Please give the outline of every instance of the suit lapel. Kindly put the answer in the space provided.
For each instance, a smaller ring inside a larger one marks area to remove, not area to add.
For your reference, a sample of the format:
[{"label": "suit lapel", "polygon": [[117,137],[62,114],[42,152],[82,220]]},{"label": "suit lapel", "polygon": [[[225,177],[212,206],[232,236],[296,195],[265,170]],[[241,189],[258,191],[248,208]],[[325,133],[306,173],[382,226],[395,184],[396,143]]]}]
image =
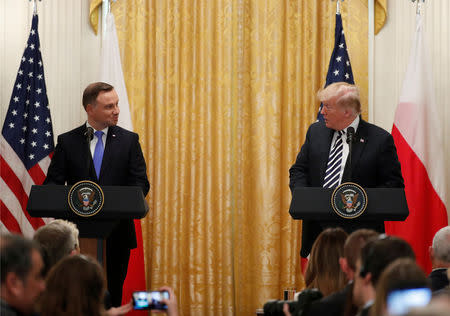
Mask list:
[{"label": "suit lapel", "polygon": [[106,141],[103,158],[100,173],[99,180],[101,179],[104,173],[107,170],[113,156],[114,152],[115,144],[117,140],[118,136],[117,132],[119,131],[114,127],[116,126],[110,126],[108,130]]},{"label": "suit lapel", "polygon": [[319,147],[321,151],[320,156],[320,181],[323,186],[323,182],[325,175],[326,169],[327,167],[329,154],[332,140],[334,134],[334,130],[327,128],[324,123],[324,127],[321,134],[320,139],[320,144],[318,144]]},{"label": "suit lapel", "polygon": [[[368,135],[367,126],[365,122],[366,121],[360,120],[360,122],[356,133],[355,134],[355,140],[353,144],[352,151],[352,175],[356,169],[357,168],[355,168],[358,164],[362,154],[368,141]],[[346,165],[346,169],[348,169],[348,165]]]}]

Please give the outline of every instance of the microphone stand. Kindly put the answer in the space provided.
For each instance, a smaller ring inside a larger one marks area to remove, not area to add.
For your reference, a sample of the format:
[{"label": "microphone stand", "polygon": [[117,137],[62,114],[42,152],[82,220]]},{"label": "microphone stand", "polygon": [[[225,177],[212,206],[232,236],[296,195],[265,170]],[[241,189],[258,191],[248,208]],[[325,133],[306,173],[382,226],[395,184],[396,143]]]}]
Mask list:
[{"label": "microphone stand", "polygon": [[354,135],[355,131],[353,127],[352,128],[351,126],[347,128],[347,135],[346,142],[348,143],[349,149],[348,157],[349,171],[348,175],[349,177],[349,181],[353,180],[352,179],[352,162],[351,158],[352,154],[352,145],[354,141]]},{"label": "microphone stand", "polygon": [[90,146],[90,142],[93,138],[94,131],[92,127],[87,127],[86,131],[84,134],[84,135],[86,138],[87,149],[88,149],[87,161],[86,165],[88,169],[88,179],[90,179],[90,173],[92,165],[92,160]]}]

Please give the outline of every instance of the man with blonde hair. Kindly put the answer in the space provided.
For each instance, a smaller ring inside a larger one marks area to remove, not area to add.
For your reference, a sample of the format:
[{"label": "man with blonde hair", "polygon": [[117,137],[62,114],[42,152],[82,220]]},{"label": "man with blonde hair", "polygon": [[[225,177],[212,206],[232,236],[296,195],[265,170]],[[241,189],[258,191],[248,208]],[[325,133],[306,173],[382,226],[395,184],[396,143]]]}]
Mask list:
[{"label": "man with blonde hair", "polygon": [[[352,181],[366,188],[381,187],[404,187],[403,180],[395,146],[392,136],[385,130],[367,122],[360,118],[361,106],[358,87],[344,82],[338,82],[330,85],[318,92],[317,96],[323,105],[321,112],[324,118],[324,122],[315,122],[308,129],[305,141],[294,164],[290,169],[290,188],[292,192],[298,187],[314,187],[335,188],[341,183]],[[384,232],[384,221],[366,222],[357,219],[328,222],[317,220],[303,221],[301,257],[307,257],[314,241],[320,232],[327,227],[341,226],[349,233],[361,228],[373,229],[379,232]],[[348,142],[352,142],[351,165],[348,160],[349,152],[349,146]],[[350,138],[351,130],[355,132]]]}]

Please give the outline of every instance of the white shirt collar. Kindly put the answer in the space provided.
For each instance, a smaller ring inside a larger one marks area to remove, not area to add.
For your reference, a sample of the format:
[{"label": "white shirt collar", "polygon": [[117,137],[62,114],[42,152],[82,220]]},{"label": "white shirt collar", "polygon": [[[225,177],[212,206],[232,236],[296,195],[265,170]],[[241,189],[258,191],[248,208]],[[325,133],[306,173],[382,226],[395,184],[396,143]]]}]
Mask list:
[{"label": "white shirt collar", "polygon": [[[107,125],[107,127],[102,130],[101,130],[104,134],[106,136],[108,132],[109,127]],[[97,131],[95,128],[90,125],[88,121],[86,121],[86,126],[89,127],[93,128],[95,133],[96,130]]]},{"label": "white shirt collar", "polygon": [[348,127],[353,127],[355,131],[355,134],[359,125],[360,119],[360,118],[359,114],[358,114],[351,124],[347,126],[344,130],[347,131]]}]

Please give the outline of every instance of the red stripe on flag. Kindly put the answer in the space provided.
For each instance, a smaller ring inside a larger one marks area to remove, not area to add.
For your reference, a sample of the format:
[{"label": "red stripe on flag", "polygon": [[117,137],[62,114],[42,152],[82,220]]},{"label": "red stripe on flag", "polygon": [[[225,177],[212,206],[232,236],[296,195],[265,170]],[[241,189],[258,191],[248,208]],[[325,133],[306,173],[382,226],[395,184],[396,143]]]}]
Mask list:
[{"label": "red stripe on flag", "polygon": [[9,232],[14,232],[19,234],[23,234],[22,233],[20,226],[15,218],[11,213],[10,211],[3,202],[4,201],[0,200],[0,210],[1,210],[0,214],[0,218],[1,222],[5,225]]},{"label": "red stripe on flag", "polygon": [[[145,272],[143,242],[141,224],[140,220],[134,220],[135,228],[136,232],[137,248],[131,250],[130,257],[127,274],[124,284],[123,289],[122,300],[122,304],[126,304],[130,301],[132,297],[132,293],[139,290],[144,291],[146,290]],[[126,315],[143,315],[142,311],[132,310]]]},{"label": "red stripe on flag", "polygon": [[14,194],[21,205],[23,213],[27,218],[30,223],[35,230],[41,226],[45,225],[44,221],[40,218],[32,218],[26,210],[26,207],[28,199],[28,195],[24,190],[22,184],[20,180],[16,175],[1,155],[0,157],[0,167],[2,171],[2,176],[5,182],[10,189]]},{"label": "red stripe on flag", "polygon": [[28,170],[28,172],[33,180],[34,183],[38,185],[42,184],[46,177],[45,173],[42,170],[39,164],[38,163],[36,164]]},{"label": "red stripe on flag", "polygon": [[414,250],[416,255],[417,261],[425,271],[431,272],[431,263],[428,251],[435,233],[441,228],[448,225],[446,209],[445,206],[433,187],[428,176],[426,169],[418,157],[394,125],[392,131],[399,158],[401,165],[402,173],[405,183],[405,191],[410,214],[404,222],[386,222],[386,232],[403,238],[410,243]]}]

